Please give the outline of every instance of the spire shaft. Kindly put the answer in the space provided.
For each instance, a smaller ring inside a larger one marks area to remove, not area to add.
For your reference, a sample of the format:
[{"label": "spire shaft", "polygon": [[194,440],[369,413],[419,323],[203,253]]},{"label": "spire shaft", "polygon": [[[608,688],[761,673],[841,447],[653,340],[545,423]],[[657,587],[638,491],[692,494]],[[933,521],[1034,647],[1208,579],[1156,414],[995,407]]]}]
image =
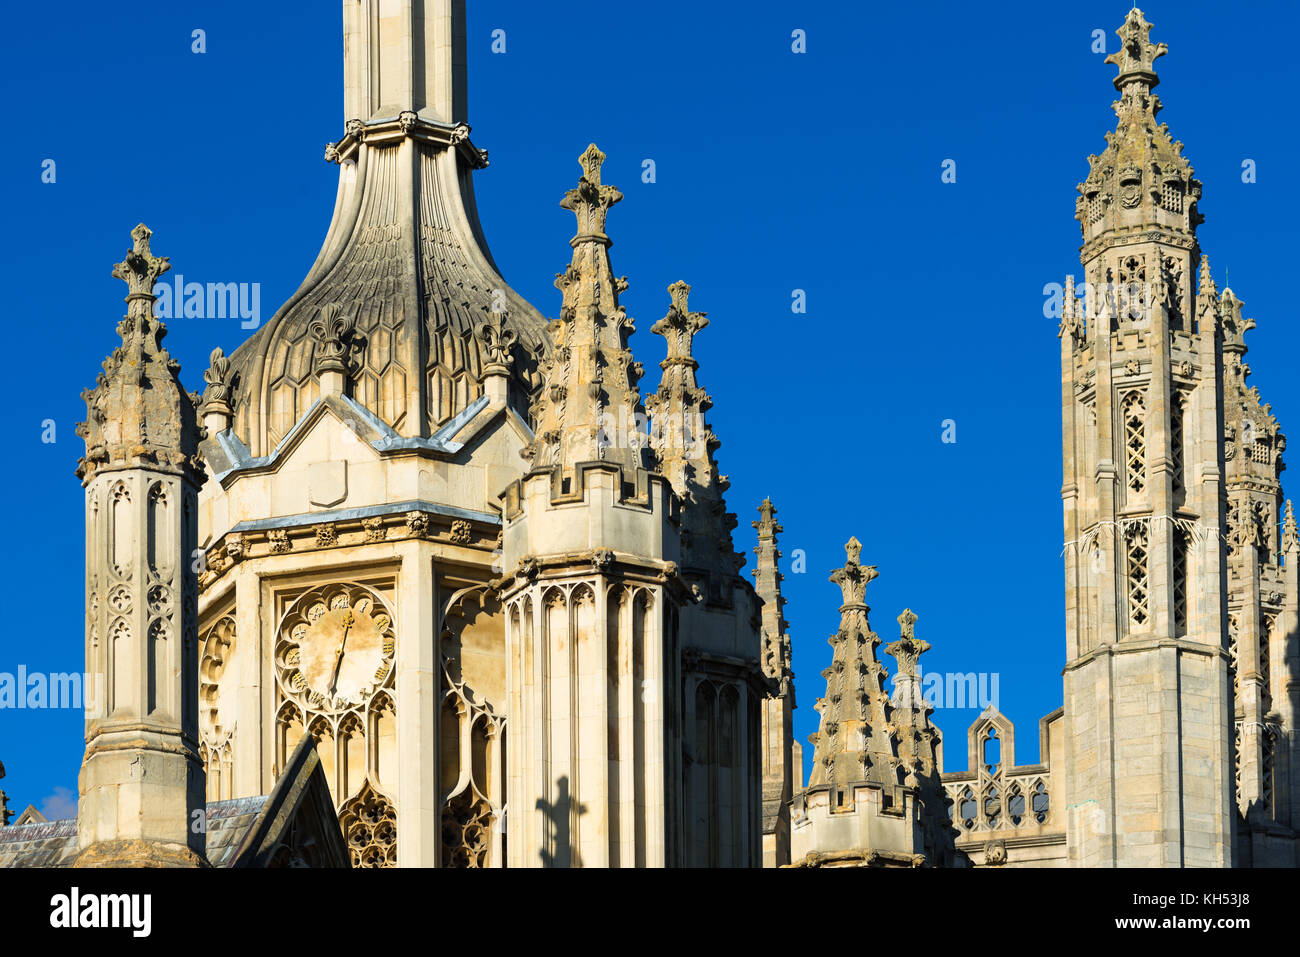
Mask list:
[{"label": "spire shaft", "polygon": [[791,643],[783,613],[785,602],[781,592],[782,575],[778,567],[778,560],[781,556],[777,536],[784,529],[776,520],[777,510],[768,497],[759,507],[760,520],[752,523],[758,534],[758,543],[756,547],[755,589],[763,604],[761,616],[763,642],[762,665],[765,675],[779,681],[784,691],[787,687],[792,691],[794,677],[791,665]]},{"label": "spire shaft", "polygon": [[344,45],[344,119],[367,122],[396,116],[404,110],[419,113],[423,118],[448,123],[467,122],[466,15],[465,0],[343,0]]}]

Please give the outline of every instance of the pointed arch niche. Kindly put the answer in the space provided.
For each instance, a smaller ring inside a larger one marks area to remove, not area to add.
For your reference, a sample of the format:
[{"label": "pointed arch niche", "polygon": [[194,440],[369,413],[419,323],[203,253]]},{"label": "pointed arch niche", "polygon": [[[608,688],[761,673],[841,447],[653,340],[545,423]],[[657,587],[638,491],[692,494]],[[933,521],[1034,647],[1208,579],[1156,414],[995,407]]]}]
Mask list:
[{"label": "pointed arch niche", "polygon": [[477,585],[455,591],[444,606],[440,628],[441,686],[439,724],[439,754],[441,866],[455,868],[480,868],[505,866],[505,791],[506,729],[503,704],[505,695],[505,654],[504,621],[501,604],[485,586]]}]

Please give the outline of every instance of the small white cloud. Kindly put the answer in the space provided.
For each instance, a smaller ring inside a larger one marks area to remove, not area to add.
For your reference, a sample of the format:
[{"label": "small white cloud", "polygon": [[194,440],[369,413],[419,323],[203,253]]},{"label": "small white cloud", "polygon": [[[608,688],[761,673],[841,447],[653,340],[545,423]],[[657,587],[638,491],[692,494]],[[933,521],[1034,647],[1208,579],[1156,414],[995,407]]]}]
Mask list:
[{"label": "small white cloud", "polygon": [[76,792],[66,787],[56,786],[53,794],[47,796],[40,801],[39,812],[48,820],[52,821],[73,818],[77,817],[78,796]]}]

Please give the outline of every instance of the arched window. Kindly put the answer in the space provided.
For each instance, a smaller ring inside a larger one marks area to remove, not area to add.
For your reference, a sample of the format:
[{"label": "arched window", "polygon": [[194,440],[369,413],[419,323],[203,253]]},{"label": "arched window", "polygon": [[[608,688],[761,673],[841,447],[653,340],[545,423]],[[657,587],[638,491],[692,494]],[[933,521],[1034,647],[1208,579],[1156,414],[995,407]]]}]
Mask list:
[{"label": "arched window", "polygon": [[1128,490],[1135,495],[1143,493],[1146,487],[1146,442],[1145,427],[1146,413],[1143,395],[1135,390],[1127,395],[1122,405],[1123,431],[1125,442],[1126,481]]},{"label": "arched window", "polygon": [[1126,548],[1129,622],[1131,630],[1144,630],[1149,622],[1149,585],[1148,576],[1149,554],[1149,534],[1145,522],[1136,522],[1125,529]]}]

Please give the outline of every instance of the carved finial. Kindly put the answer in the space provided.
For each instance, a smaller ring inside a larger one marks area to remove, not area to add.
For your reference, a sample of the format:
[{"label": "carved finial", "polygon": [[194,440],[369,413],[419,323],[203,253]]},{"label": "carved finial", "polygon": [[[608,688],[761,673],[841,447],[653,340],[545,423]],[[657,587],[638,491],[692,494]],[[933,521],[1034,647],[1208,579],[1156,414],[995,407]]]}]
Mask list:
[{"label": "carved finial", "polygon": [[906,609],[897,617],[900,627],[900,638],[885,647],[884,651],[895,658],[899,666],[898,676],[916,677],[917,667],[919,656],[930,649],[931,645],[926,641],[916,638],[914,631],[915,622],[919,619],[910,609]]},{"label": "carved finial", "polygon": [[513,359],[511,351],[517,337],[515,331],[507,326],[508,313],[499,313],[480,324],[477,331],[478,336],[485,346],[488,358],[488,366],[484,369],[485,374],[492,372],[504,373],[508,371]]},{"label": "carved finial", "polygon": [[1146,21],[1141,10],[1134,7],[1128,15],[1124,23],[1116,32],[1121,41],[1121,49],[1106,58],[1105,62],[1117,66],[1118,74],[1114,82],[1118,90],[1130,82],[1139,81],[1152,88],[1158,84],[1158,78],[1154,69],[1154,60],[1169,52],[1165,43],[1151,44],[1148,36],[1153,26]]},{"label": "carved finial", "polygon": [[231,362],[219,346],[210,353],[210,366],[204,373],[204,380],[207,385],[197,408],[210,437],[231,428],[233,415],[232,396],[234,383],[231,373]]},{"label": "carved finial", "polygon": [[607,156],[592,142],[579,158],[579,162],[584,172],[584,176],[589,182],[597,187],[601,185],[601,169]]},{"label": "carved finial", "polygon": [[691,286],[684,281],[679,280],[668,287],[672,307],[680,313],[684,314],[689,312],[688,303],[689,294],[691,290]]},{"label": "carved finial", "polygon": [[775,521],[777,510],[768,496],[763,501],[758,508],[761,520],[750,523],[757,530],[759,539],[772,537],[774,533],[780,533],[784,528]]},{"label": "carved finial", "polygon": [[[689,311],[688,298],[691,287],[682,280],[669,285],[670,303],[668,313],[651,327],[651,331],[664,337],[667,345],[667,357],[659,364],[666,372],[671,365],[686,363],[693,368],[698,366],[692,355],[694,335],[709,325],[706,313]],[[693,377],[683,383],[686,388],[695,389]]]},{"label": "carved finial", "polygon": [[1283,529],[1282,546],[1284,553],[1290,554],[1300,548],[1300,534],[1293,511],[1292,501],[1288,499],[1286,502]]},{"label": "carved finial", "polygon": [[845,605],[861,605],[864,601],[866,585],[879,576],[876,566],[861,566],[859,560],[862,544],[853,536],[845,546],[847,561],[844,567],[835,571],[830,577],[830,581],[840,585]]},{"label": "carved finial", "polygon": [[910,609],[906,609],[896,618],[900,625],[901,635],[904,639],[910,639],[914,638],[914,627],[917,617]]},{"label": "carved finial", "polygon": [[345,390],[347,377],[351,371],[351,355],[354,345],[356,318],[336,303],[330,303],[321,308],[316,319],[309,326],[309,333],[318,345],[315,366],[315,371],[320,380],[322,392],[340,394]]},{"label": "carved finial", "polygon": [[217,412],[229,415],[232,411],[229,400],[231,392],[230,360],[218,346],[210,354],[210,365],[203,375],[206,386],[202,400],[200,413]]},{"label": "carved finial", "polygon": [[1243,302],[1226,286],[1219,300],[1220,306],[1219,316],[1223,330],[1223,344],[1226,349],[1239,354],[1245,352],[1245,334],[1255,328],[1255,320],[1242,316]]},{"label": "carved finial", "polygon": [[154,300],[153,289],[157,279],[170,269],[169,257],[154,257],[150,249],[151,230],[141,222],[132,230],[133,248],[122,261],[114,266],[112,275],[126,282],[129,290],[127,298],[129,315],[138,315],[141,307],[150,312]]},{"label": "carved finial", "polygon": [[601,184],[601,167],[606,157],[593,142],[580,157],[579,162],[584,172],[577,187],[568,191],[559,205],[574,212],[577,218],[577,233],[574,241],[587,240],[596,240],[609,243],[604,231],[606,219],[609,208],[621,201],[624,196],[617,188]]}]

